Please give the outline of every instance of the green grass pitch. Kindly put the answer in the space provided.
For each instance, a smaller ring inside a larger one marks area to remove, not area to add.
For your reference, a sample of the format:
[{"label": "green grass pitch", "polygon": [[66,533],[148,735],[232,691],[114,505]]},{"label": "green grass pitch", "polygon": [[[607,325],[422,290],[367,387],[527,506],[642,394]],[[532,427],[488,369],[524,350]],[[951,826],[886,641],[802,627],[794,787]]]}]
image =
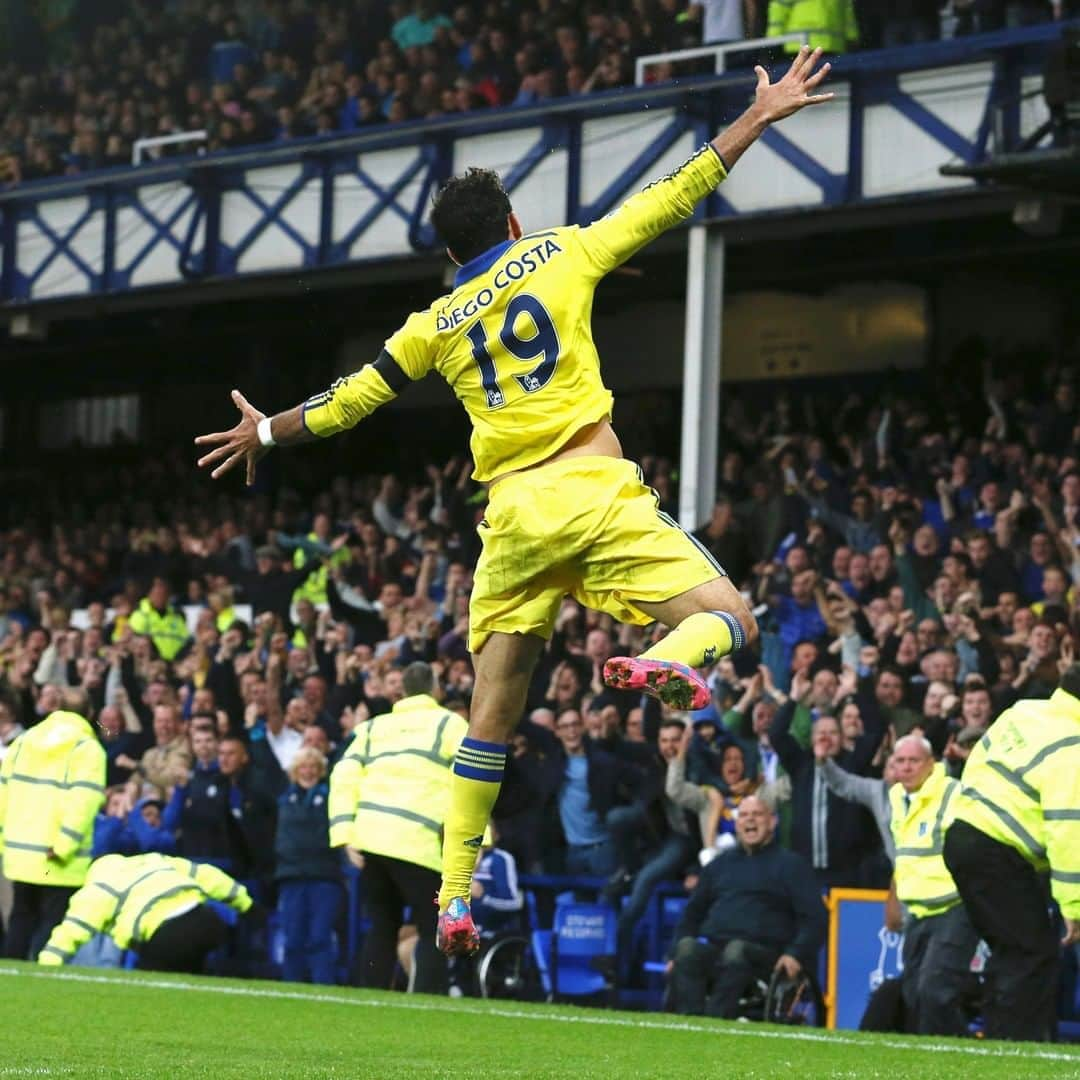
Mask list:
[{"label": "green grass pitch", "polygon": [[244,1078],[467,1078],[550,1077],[605,1080],[663,1078],[886,1077],[895,1080],[917,1077],[1015,1080],[1029,1077],[1080,1078],[1080,1049],[862,1035],[571,1007],[479,1002],[329,988],[68,968],[60,971],[6,961],[0,967],[0,1078],[23,1076],[130,1078]]}]

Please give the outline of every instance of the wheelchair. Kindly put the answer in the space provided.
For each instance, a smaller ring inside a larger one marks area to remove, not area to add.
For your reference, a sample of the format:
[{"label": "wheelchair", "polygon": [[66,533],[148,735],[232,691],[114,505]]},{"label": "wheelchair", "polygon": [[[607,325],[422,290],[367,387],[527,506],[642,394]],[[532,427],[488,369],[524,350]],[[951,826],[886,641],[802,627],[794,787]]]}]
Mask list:
[{"label": "wheelchair", "polygon": [[793,1026],[824,1027],[826,1019],[824,1000],[815,980],[804,970],[792,979],[781,971],[774,971],[768,983],[758,979],[740,1002],[739,1010],[740,1018]]},{"label": "wheelchair", "polygon": [[[774,971],[768,981],[757,979],[748,986],[739,1001],[737,1019],[795,1026],[824,1027],[826,1022],[824,998],[815,979],[804,970],[793,979],[780,971]],[[678,1012],[678,1005],[670,982],[665,989],[664,1010],[670,1012]]]},{"label": "wheelchair", "polygon": [[522,934],[510,932],[483,939],[477,956],[456,958],[451,970],[454,983],[470,996],[500,1000],[541,1001],[544,997],[541,981],[529,939]]}]

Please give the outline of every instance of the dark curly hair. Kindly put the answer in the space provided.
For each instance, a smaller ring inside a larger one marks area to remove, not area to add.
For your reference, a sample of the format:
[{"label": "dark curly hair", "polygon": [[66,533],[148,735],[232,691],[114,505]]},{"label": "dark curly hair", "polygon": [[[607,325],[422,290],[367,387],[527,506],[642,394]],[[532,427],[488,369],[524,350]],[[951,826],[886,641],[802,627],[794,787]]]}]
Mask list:
[{"label": "dark curly hair", "polygon": [[443,243],[460,263],[465,263],[507,239],[507,218],[513,208],[499,176],[492,170],[473,167],[460,176],[451,178],[440,190],[433,200],[431,221]]}]

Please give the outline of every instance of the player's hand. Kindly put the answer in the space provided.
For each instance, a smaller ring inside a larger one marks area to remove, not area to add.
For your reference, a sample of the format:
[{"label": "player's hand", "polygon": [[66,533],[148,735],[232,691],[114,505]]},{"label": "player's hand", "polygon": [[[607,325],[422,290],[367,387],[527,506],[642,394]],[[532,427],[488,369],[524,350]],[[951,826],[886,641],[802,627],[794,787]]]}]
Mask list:
[{"label": "player's hand", "polygon": [[1065,934],[1061,942],[1062,946],[1070,946],[1080,942],[1080,920],[1065,918]]},{"label": "player's hand", "polygon": [[200,468],[216,466],[211,473],[212,479],[217,479],[229,471],[242,460],[246,461],[246,482],[250,487],[254,482],[256,464],[269,450],[259,442],[257,426],[266,416],[249,403],[238,390],[233,390],[230,396],[241,414],[241,420],[229,431],[206,434],[195,438],[195,445],[215,447],[197,461]]},{"label": "player's hand", "polygon": [[767,71],[760,64],[754,68],[757,76],[756,101],[767,123],[773,123],[793,114],[806,106],[822,104],[833,99],[834,93],[813,94],[814,90],[828,75],[832,65],[827,62],[818,67],[822,54],[822,48],[811,50],[805,44],[796,55],[787,73],[775,84],[770,83]]}]

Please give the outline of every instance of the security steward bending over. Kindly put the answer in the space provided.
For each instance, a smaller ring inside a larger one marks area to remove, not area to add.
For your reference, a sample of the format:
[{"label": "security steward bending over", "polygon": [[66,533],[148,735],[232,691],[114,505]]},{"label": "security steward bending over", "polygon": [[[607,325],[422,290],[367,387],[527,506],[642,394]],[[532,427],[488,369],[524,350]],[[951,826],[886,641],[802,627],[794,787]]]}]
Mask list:
[{"label": "security steward bending over", "polygon": [[89,704],[84,690],[64,691],[64,709],[55,711],[14,740],[0,767],[0,853],[4,876],[13,883],[13,902],[4,954],[11,959],[31,960],[60,921],[71,895],[84,881],[90,866],[95,816],[104,800],[106,754],[85,716]]},{"label": "security steward bending over", "polygon": [[244,887],[220,870],[208,864],[196,864],[181,858],[152,853],[129,857],[111,854],[93,862],[85,885],[73,895],[62,923],[56,928],[37,958],[39,964],[56,966],[64,964],[97,933],[108,933],[120,948],[136,950],[140,969],[201,974],[206,955],[226,942],[227,926],[206,902],[213,899],[227,904],[242,914],[251,911],[254,903]]},{"label": "security steward bending over", "polygon": [[[331,774],[329,804],[331,847],[347,845],[363,854],[363,882],[371,923],[355,974],[358,985],[383,989],[390,988],[396,961],[397,938],[406,905],[412,909],[412,919],[419,932],[414,990],[445,995],[448,982],[446,960],[435,948],[437,909],[434,899],[439,890],[443,825],[449,803],[451,766],[468,726],[461,717],[440,707],[432,696],[435,682],[431,666],[416,661],[403,671],[404,696],[391,710],[358,727],[348,750]],[[478,854],[482,837],[475,838]]]},{"label": "security steward bending over", "polygon": [[930,743],[920,735],[908,735],[897,741],[893,755],[893,769],[898,781],[888,792],[892,808],[891,826],[895,844],[895,880],[897,896],[910,913],[904,929],[902,992],[909,1030],[919,1034],[966,1035],[966,1019],[960,1004],[965,986],[970,978],[970,964],[979,940],[943,858],[944,835],[954,815],[960,783],[947,776],[944,765],[935,761]]},{"label": "security steward bending over", "polygon": [[972,751],[963,772],[954,821],[947,831],[943,856],[976,929],[993,951],[987,967],[989,998],[986,1008],[986,1034],[989,1038],[1048,1041],[1054,1037],[1059,943],[1054,923],[1048,911],[1047,870],[1050,891],[1064,918],[1065,932],[1060,944],[1067,947],[1080,941],[1080,664],[1071,664],[1050,700],[1023,700],[1004,712]]}]

